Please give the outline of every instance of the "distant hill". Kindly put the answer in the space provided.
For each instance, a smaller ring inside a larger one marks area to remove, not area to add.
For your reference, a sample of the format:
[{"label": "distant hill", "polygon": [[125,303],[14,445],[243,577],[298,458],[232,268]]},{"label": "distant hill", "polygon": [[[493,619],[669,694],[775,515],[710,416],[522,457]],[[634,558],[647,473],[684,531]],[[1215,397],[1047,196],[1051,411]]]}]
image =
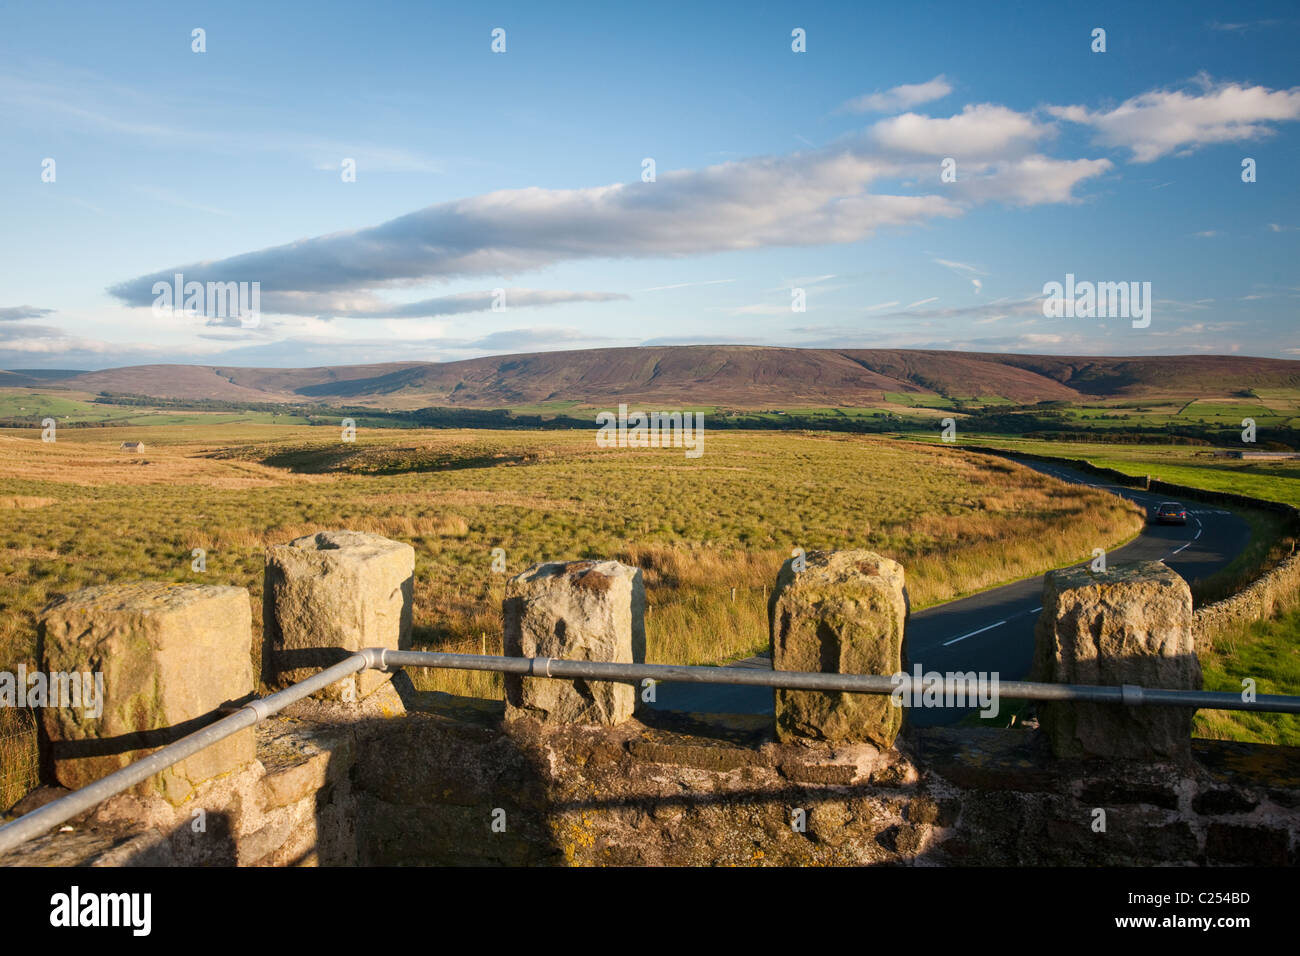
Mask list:
[{"label": "distant hill", "polygon": [[992,360],[1053,379],[1085,395],[1102,396],[1193,393],[1231,395],[1246,388],[1300,388],[1300,361],[1219,355],[1082,358],[1017,355],[981,355],[973,353],[966,357]]},{"label": "distant hill", "polygon": [[50,370],[40,369],[34,370],[16,369],[14,370],[0,370],[0,388],[11,387],[32,387],[86,373],[82,370]]},{"label": "distant hill", "polygon": [[295,369],[264,369],[214,366],[148,365],[35,378],[35,373],[0,372],[0,382],[59,385],[82,390],[137,394],[163,398],[275,402],[315,402],[407,408],[435,405],[498,408],[553,402],[608,405],[620,402],[718,406],[753,409],[878,404],[899,397],[934,393],[949,398],[1001,399],[1020,404],[1105,397],[1231,397],[1253,388],[1300,388],[1300,361],[1231,356],[1075,357],[884,349],[806,349],[727,345],[642,347],[547,352],[490,357],[447,363],[408,362]]}]

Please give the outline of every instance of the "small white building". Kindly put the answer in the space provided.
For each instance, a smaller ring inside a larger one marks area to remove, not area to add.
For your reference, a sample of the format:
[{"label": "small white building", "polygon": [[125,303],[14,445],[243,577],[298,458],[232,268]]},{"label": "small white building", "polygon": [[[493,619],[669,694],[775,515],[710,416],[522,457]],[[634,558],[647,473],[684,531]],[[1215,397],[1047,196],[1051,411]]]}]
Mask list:
[{"label": "small white building", "polygon": [[145,450],[145,444],[140,441],[123,441],[120,446],[120,450],[124,450],[134,452],[141,452]]}]

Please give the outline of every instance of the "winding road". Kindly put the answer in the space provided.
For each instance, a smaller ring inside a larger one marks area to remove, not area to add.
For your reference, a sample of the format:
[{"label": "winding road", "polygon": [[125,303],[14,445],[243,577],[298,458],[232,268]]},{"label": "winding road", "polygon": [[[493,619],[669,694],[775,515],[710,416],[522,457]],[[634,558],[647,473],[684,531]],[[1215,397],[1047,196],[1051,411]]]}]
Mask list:
[{"label": "winding road", "polygon": [[[954,672],[997,672],[1002,680],[1025,680],[1032,662],[1035,624],[1040,610],[1044,578],[1040,575],[911,614],[908,624],[905,647],[910,669],[919,663],[925,671]],[[1191,584],[1224,568],[1245,548],[1251,536],[1248,522],[1229,510],[1193,502],[1185,502],[1190,517],[1186,526],[1147,524],[1139,536],[1125,546],[1106,553],[1108,563],[1161,559]],[[653,709],[701,713],[766,714],[773,713],[773,690],[759,687],[662,684],[656,688],[656,702],[650,705]],[[1055,463],[1019,462],[1055,478],[1102,489],[1129,499],[1151,511],[1170,496],[1120,486]],[[973,711],[966,709],[912,708],[908,717],[914,726],[951,724]],[[770,658],[760,655],[728,666],[770,669]]]}]

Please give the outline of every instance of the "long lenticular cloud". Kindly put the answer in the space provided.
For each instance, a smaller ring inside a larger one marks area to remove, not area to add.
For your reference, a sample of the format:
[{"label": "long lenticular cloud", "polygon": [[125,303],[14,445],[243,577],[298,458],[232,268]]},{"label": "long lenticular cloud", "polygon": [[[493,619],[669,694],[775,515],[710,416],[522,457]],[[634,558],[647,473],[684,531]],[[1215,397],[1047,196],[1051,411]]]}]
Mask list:
[{"label": "long lenticular cloud", "polygon": [[[224,259],[178,266],[120,283],[108,291],[129,306],[151,305],[156,282],[171,283],[176,273],[197,282],[260,282],[267,311],[363,318],[453,314],[480,309],[453,296],[407,304],[390,303],[368,291],[421,282],[510,275],[581,259],[673,257],[750,249],[852,243],[869,237],[879,229],[959,216],[978,204],[993,202],[1016,206],[1076,202],[1078,186],[1115,168],[1110,158],[1051,158],[1040,150],[1056,134],[1055,122],[987,102],[969,105],[948,118],[905,113],[881,120],[834,147],[663,173],[656,180],[575,189],[515,188],[433,205],[369,228],[317,236]],[[1100,145],[1130,148],[1139,162],[1188,146],[1267,135],[1270,123],[1300,116],[1300,91],[1274,92],[1261,87],[1218,86],[1196,93],[1157,91],[1129,100],[1112,112],[1094,112],[1080,106],[1046,108],[1048,117],[1096,127]],[[612,293],[556,292],[550,302],[601,301]],[[897,88],[897,103],[940,91],[940,76],[925,89]],[[938,164],[946,156],[957,163],[957,181],[940,185]]]},{"label": "long lenticular cloud", "polygon": [[906,196],[869,194],[865,186],[888,170],[882,165],[845,150],[732,163],[658,176],[658,181],[566,190],[532,188],[508,190],[431,206],[367,229],[324,235],[221,260],[174,267],[119,284],[108,291],[128,305],[151,305],[154,282],[170,283],[178,271],[189,281],[261,281],[264,295],[366,289],[419,280],[447,280],[471,276],[512,274],[577,259],[619,257],[667,257],[778,245],[806,245],[859,240],[881,226],[907,224],[960,213],[957,204],[939,195]]}]

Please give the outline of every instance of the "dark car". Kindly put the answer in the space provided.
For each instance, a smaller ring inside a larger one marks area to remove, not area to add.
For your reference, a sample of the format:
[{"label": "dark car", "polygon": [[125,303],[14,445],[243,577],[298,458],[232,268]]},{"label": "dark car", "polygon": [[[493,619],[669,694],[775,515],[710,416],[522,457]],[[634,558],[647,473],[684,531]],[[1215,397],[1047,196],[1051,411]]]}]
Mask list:
[{"label": "dark car", "polygon": [[1184,506],[1176,502],[1161,502],[1155,510],[1154,519],[1157,524],[1187,524],[1188,514]]}]

